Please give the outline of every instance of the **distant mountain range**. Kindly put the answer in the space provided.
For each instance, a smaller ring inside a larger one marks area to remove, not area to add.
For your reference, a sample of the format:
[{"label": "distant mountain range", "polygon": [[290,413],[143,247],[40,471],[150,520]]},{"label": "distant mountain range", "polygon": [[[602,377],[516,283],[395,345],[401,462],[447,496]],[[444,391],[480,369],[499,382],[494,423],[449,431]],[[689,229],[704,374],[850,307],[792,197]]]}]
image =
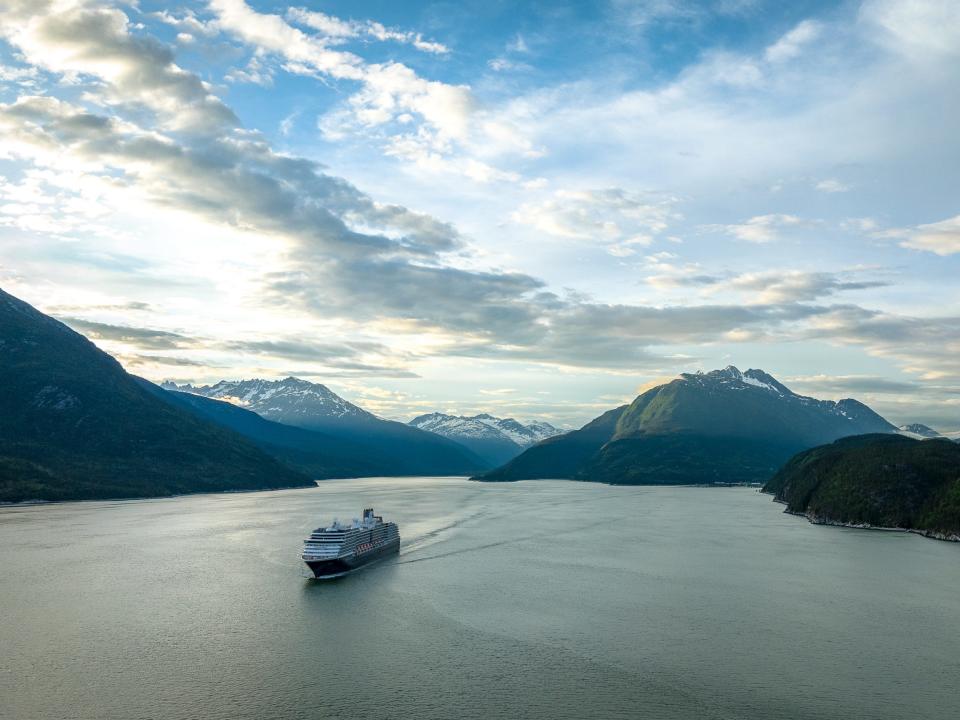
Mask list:
[{"label": "distant mountain range", "polygon": [[159,399],[113,359],[79,334],[0,289],[0,463],[0,502],[140,497],[196,492],[312,486],[310,478],[272,457],[236,433]]},{"label": "distant mountain range", "polygon": [[206,420],[238,433],[287,465],[316,479],[345,478],[363,476],[394,476],[404,466],[394,458],[372,446],[359,441],[355,442],[324,433],[274,422],[248,410],[231,403],[188,393],[166,390],[145,380],[140,380],[144,387],[165,402],[173,404]]},{"label": "distant mountain range", "polygon": [[[847,436],[882,433],[914,443],[946,444],[932,428],[916,423],[897,428],[857,400],[825,401],[798,395],[761,369],[740,372],[735,366],[707,373],[687,374],[639,395],[631,404],[610,410],[578,430],[564,433],[546,422],[523,423],[486,414],[466,417],[432,413],[405,424],[382,419],[335,394],[326,386],[299,379],[224,381],[208,386],[158,386],[131,375],[81,335],[0,290],[0,502],[135,497],[194,492],[311,486],[312,480],[333,477],[477,474],[484,480],[566,478],[623,484],[764,483],[794,454]],[[771,489],[787,499],[789,488],[800,486],[795,478]],[[884,451],[910,446],[878,446]]]},{"label": "distant mountain range", "polygon": [[857,400],[826,401],[798,395],[761,369],[743,372],[732,366],[707,373],[684,374],[669,383],[647,390],[630,404],[609,411],[576,431],[544,440],[501,467],[476,478],[491,481],[549,478],[567,478],[623,484],[763,483],[795,452],[850,435],[897,432],[897,428]]},{"label": "distant mountain range", "polygon": [[456,416],[440,413],[432,413],[419,416],[408,422],[411,426],[443,436],[460,443],[494,466],[501,465],[519,454],[526,448],[540,441],[564,432],[546,422],[538,421],[523,424],[511,418],[498,418],[488,414],[481,414],[473,416]]},{"label": "distant mountain range", "polygon": [[891,434],[850,437],[798,453],[762,488],[787,505],[787,511],[805,516],[814,523],[838,524],[910,529],[944,539],[960,539],[960,446],[943,438],[920,440]]},{"label": "distant mountain range", "polygon": [[354,477],[362,475],[402,476],[407,475],[468,475],[495,466],[465,446],[445,437],[403,423],[382,419],[340,397],[324,385],[292,377],[275,381],[257,379],[221,382],[206,386],[163,384],[165,390],[216,400],[223,400],[272,422],[287,427],[313,431],[311,436],[286,432],[281,443],[276,441],[278,430],[272,427],[264,437],[265,425],[215,405],[193,403],[194,408],[210,419],[239,431],[272,450],[277,444],[288,449],[281,454],[288,460],[291,446],[310,454],[311,460],[302,468],[312,468],[323,477]]}]

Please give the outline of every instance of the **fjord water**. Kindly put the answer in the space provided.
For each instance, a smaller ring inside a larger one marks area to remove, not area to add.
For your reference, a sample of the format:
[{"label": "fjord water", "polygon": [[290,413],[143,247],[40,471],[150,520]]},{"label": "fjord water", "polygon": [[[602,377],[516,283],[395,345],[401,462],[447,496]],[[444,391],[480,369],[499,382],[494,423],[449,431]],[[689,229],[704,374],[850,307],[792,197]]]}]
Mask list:
[{"label": "fjord water", "polygon": [[[902,534],[809,525],[751,489],[617,487],[561,481],[484,484],[453,478],[331,480],[314,489],[8,508],[0,508],[0,716],[14,718],[615,718],[955,718],[960,675],[960,546]],[[400,525],[403,542],[400,557],[329,584],[303,579],[298,553],[309,530],[335,516],[347,520],[369,504]]]}]

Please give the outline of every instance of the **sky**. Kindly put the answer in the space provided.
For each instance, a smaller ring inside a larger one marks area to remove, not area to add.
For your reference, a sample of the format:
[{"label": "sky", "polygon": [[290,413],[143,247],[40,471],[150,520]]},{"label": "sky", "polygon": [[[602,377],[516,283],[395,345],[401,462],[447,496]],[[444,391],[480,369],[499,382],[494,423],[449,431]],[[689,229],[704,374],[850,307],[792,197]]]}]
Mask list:
[{"label": "sky", "polygon": [[0,286],[84,333],[136,375],[202,384],[222,379],[304,377],[386,417],[404,420],[425,412],[489,413],[577,426],[676,374],[723,367],[762,368],[798,392],[824,398],[856,397],[896,423],[923,422],[943,431],[960,431],[960,8],[955,0],[879,0],[785,3],[760,0],[606,0],[594,2],[363,2],[5,0],[0,6]]}]

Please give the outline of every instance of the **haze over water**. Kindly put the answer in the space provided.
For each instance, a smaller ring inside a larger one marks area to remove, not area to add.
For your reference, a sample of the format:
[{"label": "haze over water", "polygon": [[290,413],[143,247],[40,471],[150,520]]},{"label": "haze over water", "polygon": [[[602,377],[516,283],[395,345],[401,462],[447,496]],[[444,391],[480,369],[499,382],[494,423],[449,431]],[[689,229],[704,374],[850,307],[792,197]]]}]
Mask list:
[{"label": "haze over water", "polygon": [[[768,497],[748,489],[622,487],[555,481],[491,485],[450,478],[331,480],[309,490],[0,508],[0,649],[0,716],[14,718],[439,718],[559,718],[955,718],[960,660],[960,546],[903,534],[814,526],[783,513]],[[400,557],[330,584],[302,578],[299,547],[311,529],[334,518],[349,519],[369,505],[400,526],[403,543]]]}]

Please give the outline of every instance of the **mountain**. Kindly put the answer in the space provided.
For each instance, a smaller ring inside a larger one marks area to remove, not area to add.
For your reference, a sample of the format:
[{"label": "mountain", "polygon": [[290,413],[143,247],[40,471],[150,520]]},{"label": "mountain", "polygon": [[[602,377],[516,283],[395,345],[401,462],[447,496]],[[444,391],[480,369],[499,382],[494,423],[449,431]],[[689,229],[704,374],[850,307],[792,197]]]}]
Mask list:
[{"label": "mountain", "polygon": [[540,421],[525,425],[511,418],[503,419],[487,414],[472,416],[454,416],[441,413],[432,413],[419,416],[411,420],[408,424],[419,429],[432,432],[458,442],[467,447],[494,466],[502,465],[531,445],[562,432],[548,423]]},{"label": "mountain", "polygon": [[113,359],[79,334],[0,289],[0,435],[0,502],[161,496],[181,493],[311,486],[311,479],[277,461],[241,436],[158,399]]},{"label": "mountain", "polygon": [[398,422],[385,420],[341,398],[323,385],[291,377],[281,380],[264,380],[222,381],[212,385],[198,387],[166,383],[161,387],[211,399],[226,400],[273,422],[313,431],[348,444],[352,448],[365,447],[362,457],[382,469],[374,474],[394,476],[417,475],[467,475],[490,468],[494,464],[484,460],[466,447],[447,438]]},{"label": "mountain", "polygon": [[521,447],[525,448],[542,440],[563,433],[559,429],[544,421],[534,421],[525,425],[512,418],[501,419],[487,414],[480,414],[472,418],[492,428],[496,429]]},{"label": "mountain", "polygon": [[793,457],[762,489],[786,504],[788,512],[805,515],[811,522],[911,529],[933,536],[960,540],[960,446],[945,439],[919,440],[898,435],[876,434],[846,438],[802,452]]},{"label": "mountain", "polygon": [[225,401],[216,400],[188,393],[163,389],[145,380],[140,380],[143,386],[165,402],[182,408],[204,419],[236,432],[253,442],[270,455],[315,479],[345,478],[390,475],[396,474],[397,464],[394,459],[361,442],[352,442],[319,432],[270,421],[253,412]]},{"label": "mountain", "polygon": [[505,465],[477,478],[484,480],[514,480],[556,477],[624,484],[667,484],[764,482],[795,452],[849,435],[896,431],[895,427],[857,400],[826,401],[798,395],[761,369],[742,372],[732,366],[707,373],[683,374],[673,381],[644,392],[629,405],[611,410],[577,431],[558,436],[535,445]]},{"label": "mountain", "polygon": [[926,425],[918,423],[914,423],[900,426],[898,430],[901,434],[918,439],[927,439],[944,437],[940,433]]},{"label": "mountain", "polygon": [[258,379],[237,381],[222,381],[212,385],[195,387],[191,385],[178,386],[168,382],[161,385],[165,389],[182,391],[214,399],[224,400],[248,409],[273,421],[294,426],[315,428],[344,423],[364,423],[377,420],[376,416],[336,395],[324,385],[292,377],[274,381]]}]

